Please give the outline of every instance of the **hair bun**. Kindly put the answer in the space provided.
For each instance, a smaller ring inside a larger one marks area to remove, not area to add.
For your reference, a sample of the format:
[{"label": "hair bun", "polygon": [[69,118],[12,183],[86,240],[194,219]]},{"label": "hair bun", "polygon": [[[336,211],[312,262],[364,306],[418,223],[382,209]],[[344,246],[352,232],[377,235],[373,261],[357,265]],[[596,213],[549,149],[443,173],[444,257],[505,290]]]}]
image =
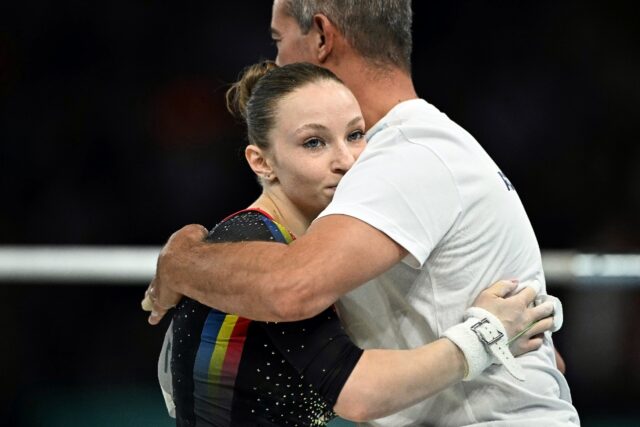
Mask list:
[{"label": "hair bun", "polygon": [[265,61],[246,67],[241,73],[240,77],[229,89],[226,93],[226,103],[228,111],[235,117],[241,117],[246,121],[246,108],[255,87],[262,77],[271,70],[278,67],[273,61]]}]

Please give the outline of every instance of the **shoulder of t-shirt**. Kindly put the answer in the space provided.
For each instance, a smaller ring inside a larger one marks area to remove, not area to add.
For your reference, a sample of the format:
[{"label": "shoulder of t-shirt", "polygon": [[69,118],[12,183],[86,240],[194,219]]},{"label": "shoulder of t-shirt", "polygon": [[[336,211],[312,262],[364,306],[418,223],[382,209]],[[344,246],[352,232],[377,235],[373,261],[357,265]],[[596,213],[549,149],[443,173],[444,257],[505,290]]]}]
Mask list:
[{"label": "shoulder of t-shirt", "polygon": [[[412,170],[413,175],[418,179],[418,175],[425,173],[430,181],[441,179],[441,184],[450,184],[454,189],[461,204],[462,200],[458,191],[459,183],[457,174],[453,171],[450,162],[452,156],[450,151],[454,146],[467,151],[473,138],[462,128],[433,106],[427,104],[428,108],[421,109],[410,117],[392,117],[379,132],[373,135],[368,147],[361,156],[359,163],[364,164],[369,162],[385,169],[384,180],[390,180],[393,175],[407,176],[407,170],[416,165],[422,165]],[[391,164],[402,165],[398,168],[391,168]]]},{"label": "shoulder of t-shirt", "polygon": [[[426,166],[427,162],[437,162],[453,176],[448,163],[441,151],[440,144],[428,144],[429,137],[425,135],[416,135],[416,128],[425,129],[424,124],[414,120],[400,125],[393,125],[380,131],[376,136],[377,140],[370,144],[361,156],[360,163],[372,161],[384,165],[388,173],[393,170],[405,174],[406,168],[394,169],[388,167],[390,162],[406,165],[418,162]],[[457,138],[455,134],[446,131],[438,133],[438,138],[452,141]],[[417,171],[433,173],[433,169],[421,168]]]},{"label": "shoulder of t-shirt", "polygon": [[403,141],[427,148],[431,148],[427,145],[423,144],[423,141],[433,138],[443,139],[453,141],[464,142],[475,141],[475,138],[462,127],[443,113],[433,107],[433,109],[426,109],[408,118],[398,118],[389,120],[381,130],[371,137],[370,142],[376,143],[377,140],[393,140],[395,148],[398,142]]},{"label": "shoulder of t-shirt", "polygon": [[430,158],[442,164],[446,169],[450,169],[449,160],[452,149],[460,150],[484,157],[480,146],[472,135],[442,112],[425,101],[424,106],[418,107],[409,117],[396,114],[391,114],[379,131],[372,135],[367,149],[363,154],[363,160],[373,157],[386,161],[395,157],[401,160],[406,159]]},{"label": "shoulder of t-shirt", "polygon": [[271,241],[284,243],[288,243],[281,227],[265,214],[257,210],[249,209],[232,214],[216,225],[210,232],[206,240],[213,243],[251,241]]}]

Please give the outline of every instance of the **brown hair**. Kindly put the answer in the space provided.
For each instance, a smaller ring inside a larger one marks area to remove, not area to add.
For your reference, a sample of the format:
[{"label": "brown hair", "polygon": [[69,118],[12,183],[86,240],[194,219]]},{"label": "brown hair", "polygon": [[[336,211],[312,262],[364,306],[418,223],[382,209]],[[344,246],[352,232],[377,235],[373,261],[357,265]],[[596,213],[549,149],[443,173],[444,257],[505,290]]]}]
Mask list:
[{"label": "brown hair", "polygon": [[330,71],[324,68],[308,63],[298,63],[290,64],[280,67],[271,61],[265,61],[245,68],[237,82],[233,84],[226,94],[227,108],[235,116],[243,119],[246,124],[249,143],[264,149],[269,148],[268,136],[274,125],[278,102],[284,97],[304,85],[324,80],[334,81],[343,84],[341,80]]}]

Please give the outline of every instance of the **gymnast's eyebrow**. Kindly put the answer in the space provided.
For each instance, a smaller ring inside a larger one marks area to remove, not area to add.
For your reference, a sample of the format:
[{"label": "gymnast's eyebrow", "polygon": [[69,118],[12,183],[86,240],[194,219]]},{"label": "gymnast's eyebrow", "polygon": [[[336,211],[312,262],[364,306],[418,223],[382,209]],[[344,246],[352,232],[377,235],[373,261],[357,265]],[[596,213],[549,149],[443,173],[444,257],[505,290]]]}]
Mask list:
[{"label": "gymnast's eyebrow", "polygon": [[327,129],[328,128],[323,125],[314,123],[308,123],[298,127],[294,133],[297,134],[303,133],[306,130],[322,131]]},{"label": "gymnast's eyebrow", "polygon": [[[328,128],[326,126],[319,124],[313,123],[309,123],[301,126],[297,129],[296,128],[295,134],[298,134],[303,132],[306,130],[311,130],[320,131],[325,130]],[[350,127],[354,125],[364,119],[360,116],[358,116],[353,119],[347,124],[347,127]]]}]

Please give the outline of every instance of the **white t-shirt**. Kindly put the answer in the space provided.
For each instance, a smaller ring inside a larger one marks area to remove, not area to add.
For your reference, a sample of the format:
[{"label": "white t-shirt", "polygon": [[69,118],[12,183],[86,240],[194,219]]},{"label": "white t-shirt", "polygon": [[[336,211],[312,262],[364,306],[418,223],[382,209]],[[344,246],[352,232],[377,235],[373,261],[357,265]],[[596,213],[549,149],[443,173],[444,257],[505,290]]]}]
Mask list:
[{"label": "white t-shirt", "polygon": [[[540,253],[536,238],[518,195],[509,181],[472,136],[427,102],[417,99],[400,103],[367,133],[369,144],[354,166],[341,181],[332,202],[320,216],[343,214],[357,218],[382,231],[408,251],[409,255],[392,269],[342,298],[339,307],[345,325],[357,344],[365,348],[414,348],[435,340],[449,327],[462,321],[464,311],[481,291],[499,279],[517,278],[521,281],[537,279],[546,291]],[[527,376],[525,383],[513,379],[502,366],[492,365],[477,380],[457,384],[431,398],[397,414],[368,424],[374,426],[415,426],[419,425],[456,426],[474,425],[493,426],[556,426],[579,425],[578,414],[572,405],[569,389],[564,377],[556,368],[552,339],[547,334],[543,348],[518,358]]]}]

